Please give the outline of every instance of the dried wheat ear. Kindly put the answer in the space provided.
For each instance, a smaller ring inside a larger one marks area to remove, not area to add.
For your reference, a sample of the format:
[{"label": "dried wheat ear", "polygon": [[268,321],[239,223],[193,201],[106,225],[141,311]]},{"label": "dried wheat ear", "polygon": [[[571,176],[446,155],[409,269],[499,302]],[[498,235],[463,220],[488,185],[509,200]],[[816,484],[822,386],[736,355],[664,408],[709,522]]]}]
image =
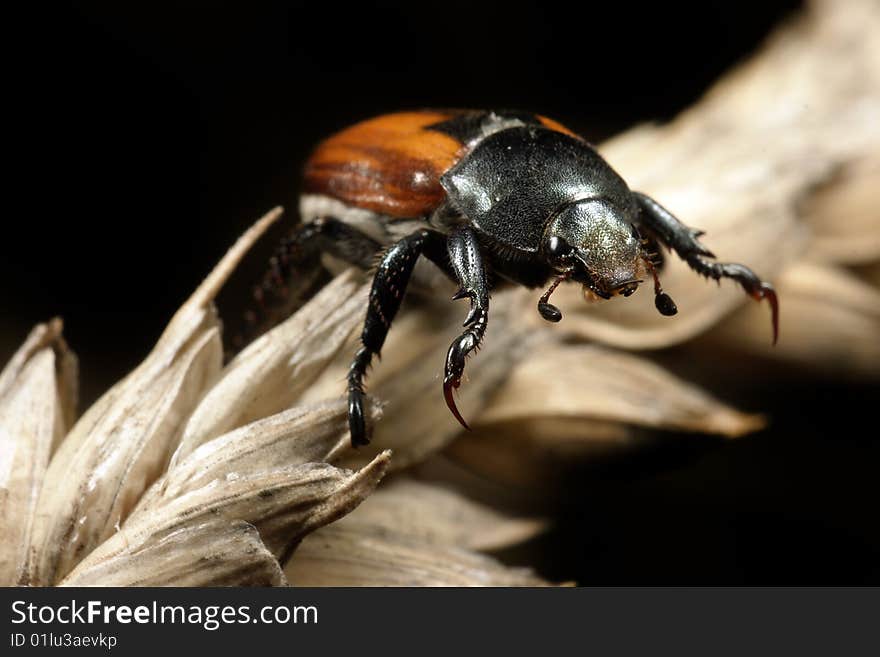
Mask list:
[{"label": "dried wheat ear", "polygon": [[[497,293],[485,348],[473,362],[459,403],[476,430],[465,436],[441,401],[439,381],[445,350],[461,319],[456,305],[437,301],[405,313],[392,331],[384,359],[369,379],[375,435],[370,448],[354,451],[348,445],[342,378],[363,313],[367,288],[362,274],[350,271],[334,279],[304,307],[223,365],[215,296],[244,254],[281,212],[275,209],[248,230],[174,316],[148,358],[77,418],[77,365],[56,320],[37,326],[0,375],[0,585],[427,585],[538,585],[546,583],[530,571],[508,567],[483,553],[525,541],[546,528],[536,490],[545,489],[564,465],[630,449],[673,429],[734,438],[762,427],[763,418],[731,408],[649,350],[677,345],[679,358],[696,361],[718,347],[755,359],[748,376],[766,376],[791,363],[827,376],[876,380],[880,372],[880,215],[877,211],[880,185],[880,10],[873,1],[812,3],[804,14],[778,30],[755,56],[718,82],[699,103],[666,126],[637,126],[599,149],[634,187],[651,193],[690,224],[706,231],[705,244],[726,259],[744,261],[777,284],[782,305],[780,344],[771,349],[765,308],[746,303],[734,285],[711,286],[669,256],[663,285],[674,294],[681,312],[673,320],[657,315],[649,294],[587,306],[575,288],[560,290],[556,298],[566,317],[558,326],[543,325],[534,310],[534,295],[521,289]],[[707,363],[703,375],[723,379],[727,373]]]}]

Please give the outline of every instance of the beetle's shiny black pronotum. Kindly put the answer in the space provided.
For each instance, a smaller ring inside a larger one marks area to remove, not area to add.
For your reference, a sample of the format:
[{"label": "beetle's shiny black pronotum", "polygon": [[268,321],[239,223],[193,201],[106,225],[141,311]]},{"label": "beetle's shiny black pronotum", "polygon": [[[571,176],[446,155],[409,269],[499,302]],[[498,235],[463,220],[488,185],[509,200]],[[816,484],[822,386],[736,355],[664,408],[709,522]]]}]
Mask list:
[{"label": "beetle's shiny black pronotum", "polygon": [[456,407],[452,391],[460,385],[466,357],[479,346],[488,324],[490,289],[506,281],[532,288],[549,286],[538,302],[538,312],[551,323],[563,317],[548,299],[562,281],[579,282],[590,295],[601,298],[632,295],[646,274],[653,280],[657,310],[666,316],[677,313],[674,301],[662,290],[656,273],[661,244],[673,249],[695,272],[715,279],[732,278],[754,299],[767,299],[772,307],[773,341],[777,334],[778,303],[774,289],[741,264],[720,264],[698,240],[700,232],[687,227],[652,198],[631,189],[587,142],[554,120],[524,112],[439,110],[388,114],[355,125],[320,143],[306,165],[301,209],[302,223],[282,245],[268,280],[289,280],[288,291],[313,286],[324,254],[369,270],[377,261],[360,346],[348,373],[349,425],[353,445],[368,443],[363,404],[363,379],[374,355],[379,354],[417,261],[422,255],[460,286],[455,298],[471,299],[463,332],[448,349],[443,386],[446,402],[458,421],[467,426]]}]

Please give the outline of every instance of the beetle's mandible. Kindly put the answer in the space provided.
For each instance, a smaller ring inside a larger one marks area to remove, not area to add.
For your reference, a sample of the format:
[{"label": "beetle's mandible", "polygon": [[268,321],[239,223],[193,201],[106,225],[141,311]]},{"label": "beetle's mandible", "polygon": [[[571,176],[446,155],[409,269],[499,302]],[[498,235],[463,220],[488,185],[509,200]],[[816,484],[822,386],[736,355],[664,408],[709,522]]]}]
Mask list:
[{"label": "beetle's mandible", "polygon": [[778,334],[778,301],[774,289],[744,265],[720,263],[698,240],[702,232],[689,228],[653,199],[631,189],[587,142],[557,122],[542,116],[514,111],[428,110],[383,115],[347,128],[319,144],[306,165],[300,208],[302,221],[272,260],[271,271],[255,293],[260,301],[275,283],[284,282],[288,296],[303,296],[326,279],[325,255],[375,272],[359,348],[348,372],[349,428],[354,446],[370,442],[365,420],[363,379],[374,355],[379,354],[419,257],[424,257],[460,286],[453,299],[469,298],[470,306],[461,335],[448,348],[443,385],[444,397],[453,415],[467,428],[452,395],[459,386],[467,356],[479,346],[487,327],[491,289],[505,282],[532,288],[547,287],[536,307],[544,319],[557,323],[563,315],[548,299],[557,286],[566,281],[578,282],[591,297],[630,296],[647,276],[653,281],[656,307],[663,315],[675,315],[677,306],[662,289],[657,275],[661,245],[670,248],[697,273],[717,280],[732,278],[755,300],[767,299],[771,307],[774,344]]}]

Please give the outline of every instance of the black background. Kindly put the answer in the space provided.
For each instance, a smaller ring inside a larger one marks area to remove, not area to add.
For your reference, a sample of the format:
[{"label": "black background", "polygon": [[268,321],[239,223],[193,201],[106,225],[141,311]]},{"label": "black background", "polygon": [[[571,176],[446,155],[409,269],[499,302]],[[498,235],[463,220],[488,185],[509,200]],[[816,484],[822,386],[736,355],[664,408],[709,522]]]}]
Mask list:
[{"label": "black background", "polygon": [[[597,141],[642,120],[666,120],[695,100],[714,79],[754,49],[771,28],[797,8],[795,1],[756,3],[708,2],[692,5],[623,2],[520,6],[509,3],[384,3],[276,5],[85,3],[9,18],[6,63],[7,163],[12,169],[0,267],[0,359],[5,360],[33,323],[62,314],[67,338],[81,358],[84,405],[143,358],[175,309],[250,221],[278,203],[294,209],[300,168],[314,142],[338,128],[379,112],[428,106],[511,107],[541,111]],[[793,383],[773,396],[774,429],[733,443],[680,439],[625,466],[585,471],[572,481],[569,501],[560,506],[558,529],[532,545],[544,575],[558,579],[611,584],[860,583],[880,581],[874,478],[880,452],[871,437],[876,387]],[[746,408],[767,410],[769,384],[735,400]],[[220,299],[232,309],[246,293],[248,271]],[[270,245],[248,265],[255,274]]]}]

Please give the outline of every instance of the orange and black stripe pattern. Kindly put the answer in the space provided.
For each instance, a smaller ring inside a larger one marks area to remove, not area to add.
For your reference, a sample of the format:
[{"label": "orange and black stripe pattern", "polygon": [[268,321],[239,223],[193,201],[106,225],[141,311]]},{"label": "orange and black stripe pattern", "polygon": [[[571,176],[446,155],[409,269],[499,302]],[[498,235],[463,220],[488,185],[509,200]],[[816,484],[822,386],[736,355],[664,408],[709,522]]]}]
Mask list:
[{"label": "orange and black stripe pattern", "polygon": [[[319,144],[306,165],[304,180],[304,192],[330,196],[351,205],[398,218],[413,218],[427,215],[443,201],[445,194],[439,178],[467,152],[471,134],[489,113],[461,110],[426,110],[388,114],[361,122],[336,134]],[[516,112],[497,115],[539,125],[574,136],[572,132],[557,122],[541,116]]]}]

